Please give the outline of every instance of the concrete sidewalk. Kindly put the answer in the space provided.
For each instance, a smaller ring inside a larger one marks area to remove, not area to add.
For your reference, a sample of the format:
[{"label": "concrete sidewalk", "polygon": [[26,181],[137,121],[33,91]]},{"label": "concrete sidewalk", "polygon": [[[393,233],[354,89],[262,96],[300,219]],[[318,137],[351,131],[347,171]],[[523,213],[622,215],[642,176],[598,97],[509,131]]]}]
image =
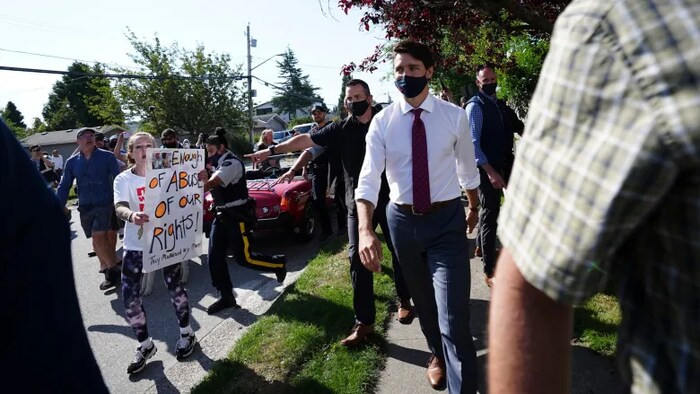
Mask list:
[{"label": "concrete sidewalk", "polygon": [[[387,338],[388,344],[388,358],[375,393],[382,394],[409,393],[414,394],[435,392],[430,386],[427,379],[427,362],[429,354],[425,339],[421,331],[418,319],[414,319],[411,325],[403,325],[397,322],[395,312],[390,321]],[[620,393],[621,389],[614,362],[586,348],[572,345],[573,359],[572,393],[580,394]],[[488,309],[490,297],[490,289],[485,285],[481,258],[471,258],[471,314],[470,323],[471,331],[477,351],[479,374],[478,393],[486,393],[487,389],[485,380],[486,370]]]}]

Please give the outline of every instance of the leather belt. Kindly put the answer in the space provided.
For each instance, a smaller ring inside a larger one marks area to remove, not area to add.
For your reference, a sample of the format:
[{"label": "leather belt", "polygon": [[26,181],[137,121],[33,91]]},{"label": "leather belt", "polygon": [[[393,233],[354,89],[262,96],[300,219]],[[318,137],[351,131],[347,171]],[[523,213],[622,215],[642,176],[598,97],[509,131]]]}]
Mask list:
[{"label": "leather belt", "polygon": [[450,200],[442,201],[432,203],[429,208],[427,212],[421,213],[415,211],[414,205],[408,204],[396,204],[397,208],[402,212],[418,216],[426,215],[434,213],[451,203],[460,198]]}]

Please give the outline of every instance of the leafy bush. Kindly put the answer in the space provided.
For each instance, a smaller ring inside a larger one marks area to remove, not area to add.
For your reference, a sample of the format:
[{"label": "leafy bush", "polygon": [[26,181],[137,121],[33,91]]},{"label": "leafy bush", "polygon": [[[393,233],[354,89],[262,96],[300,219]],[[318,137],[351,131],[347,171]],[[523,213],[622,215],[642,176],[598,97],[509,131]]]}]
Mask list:
[{"label": "leafy bush", "polygon": [[248,134],[242,132],[236,133],[228,132],[227,137],[229,145],[229,150],[236,154],[238,156],[252,152],[253,148],[250,143]]}]

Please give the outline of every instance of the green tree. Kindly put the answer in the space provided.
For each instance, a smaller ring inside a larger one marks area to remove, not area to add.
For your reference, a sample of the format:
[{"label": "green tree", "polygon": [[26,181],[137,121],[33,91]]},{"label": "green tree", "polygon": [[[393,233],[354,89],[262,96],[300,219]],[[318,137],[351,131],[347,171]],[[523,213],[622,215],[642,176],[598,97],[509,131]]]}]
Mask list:
[{"label": "green tree", "polygon": [[308,107],[323,100],[315,93],[318,89],[310,84],[308,75],[303,75],[301,68],[298,67],[298,60],[291,49],[287,49],[282,60],[277,62],[280,72],[279,76],[283,81],[278,89],[279,95],[273,97],[272,102],[273,106],[279,108],[282,114],[289,114],[292,119],[298,110]]},{"label": "green tree", "polygon": [[541,68],[549,48],[549,42],[547,38],[524,31],[501,38],[500,27],[487,23],[470,32],[471,54],[467,55],[463,52],[461,46],[448,40],[443,41],[439,49],[441,56],[454,59],[452,66],[448,67],[444,64],[438,66],[433,82],[432,88],[437,91],[444,85],[452,91],[457,101],[460,96],[472,97],[478,90],[475,84],[477,66],[491,62],[495,65],[498,78],[498,97],[505,100],[523,117],[527,114],[530,98],[534,92]]},{"label": "green tree", "polygon": [[7,121],[11,122],[15,125],[20,127],[23,129],[28,128],[24,122],[24,117],[21,112],[17,109],[16,105],[12,101],[8,101],[8,102],[4,109],[2,113],[2,118]]},{"label": "green tree", "polygon": [[[571,0],[437,0],[433,1],[415,0],[343,0],[336,3],[346,14],[352,8],[361,11],[360,23],[367,31],[373,26],[381,28],[389,40],[413,39],[428,45],[436,56],[437,64],[437,74],[433,80],[432,89],[439,90],[444,83],[456,96],[471,96],[476,89],[474,83],[476,65],[486,62],[494,62],[499,79],[499,97],[506,99],[524,116],[545,56],[548,49],[548,42],[555,20]],[[357,64],[351,63],[342,68],[344,73],[350,73],[357,69],[371,71],[377,69],[377,64],[391,59],[384,45],[374,47],[374,53]],[[335,3],[327,1],[328,10]]]},{"label": "green tree", "polygon": [[18,126],[12,122],[8,120],[3,118],[3,120],[10,130],[13,135],[18,139],[22,139],[28,136],[29,135],[28,131],[20,126]]},{"label": "green tree", "polygon": [[47,131],[48,129],[47,125],[39,118],[35,117],[33,120],[31,128],[28,130],[32,133],[37,133]]},{"label": "green tree", "polygon": [[104,77],[104,69],[99,63],[92,67],[75,61],[68,69],[69,74],[64,76],[54,85],[48,101],[43,108],[42,114],[49,129],[57,130],[75,128],[85,126],[93,126],[109,124],[124,124],[124,116],[112,90],[109,80]]},{"label": "green tree", "polygon": [[136,65],[145,71],[135,73],[130,70],[119,70],[125,73],[141,75],[145,78],[137,79],[122,79],[117,82],[117,91],[129,118],[141,120],[143,129],[153,132],[170,127],[179,131],[212,133],[215,127],[221,126],[226,128],[235,140],[245,137],[251,123],[247,116],[247,96],[239,81],[243,79],[240,67],[233,69],[230,65],[230,56],[225,54],[207,53],[202,45],[192,50],[182,49],[175,43],[168,47],[162,45],[158,37],[152,42],[140,41],[132,31],[126,35],[135,51],[129,55]]},{"label": "green tree", "polygon": [[342,119],[346,118],[348,114],[344,104],[346,95],[346,86],[349,81],[353,79],[352,74],[343,74],[342,78],[341,87],[341,92],[338,101],[338,110],[339,118]]}]

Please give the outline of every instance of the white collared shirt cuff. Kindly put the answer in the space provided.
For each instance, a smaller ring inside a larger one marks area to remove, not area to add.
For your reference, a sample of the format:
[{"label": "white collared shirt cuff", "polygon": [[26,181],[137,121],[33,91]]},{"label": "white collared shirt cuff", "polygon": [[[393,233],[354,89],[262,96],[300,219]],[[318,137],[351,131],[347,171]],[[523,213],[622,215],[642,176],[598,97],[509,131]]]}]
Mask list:
[{"label": "white collared shirt cuff", "polygon": [[355,201],[358,202],[361,200],[364,200],[369,202],[376,208],[378,200],[378,190],[373,192],[367,188],[361,189],[358,185],[358,187],[355,191]]},{"label": "white collared shirt cuff", "polygon": [[476,175],[470,178],[469,178],[464,182],[460,182],[461,186],[464,190],[472,190],[478,188],[480,185],[480,176],[478,172]]}]

